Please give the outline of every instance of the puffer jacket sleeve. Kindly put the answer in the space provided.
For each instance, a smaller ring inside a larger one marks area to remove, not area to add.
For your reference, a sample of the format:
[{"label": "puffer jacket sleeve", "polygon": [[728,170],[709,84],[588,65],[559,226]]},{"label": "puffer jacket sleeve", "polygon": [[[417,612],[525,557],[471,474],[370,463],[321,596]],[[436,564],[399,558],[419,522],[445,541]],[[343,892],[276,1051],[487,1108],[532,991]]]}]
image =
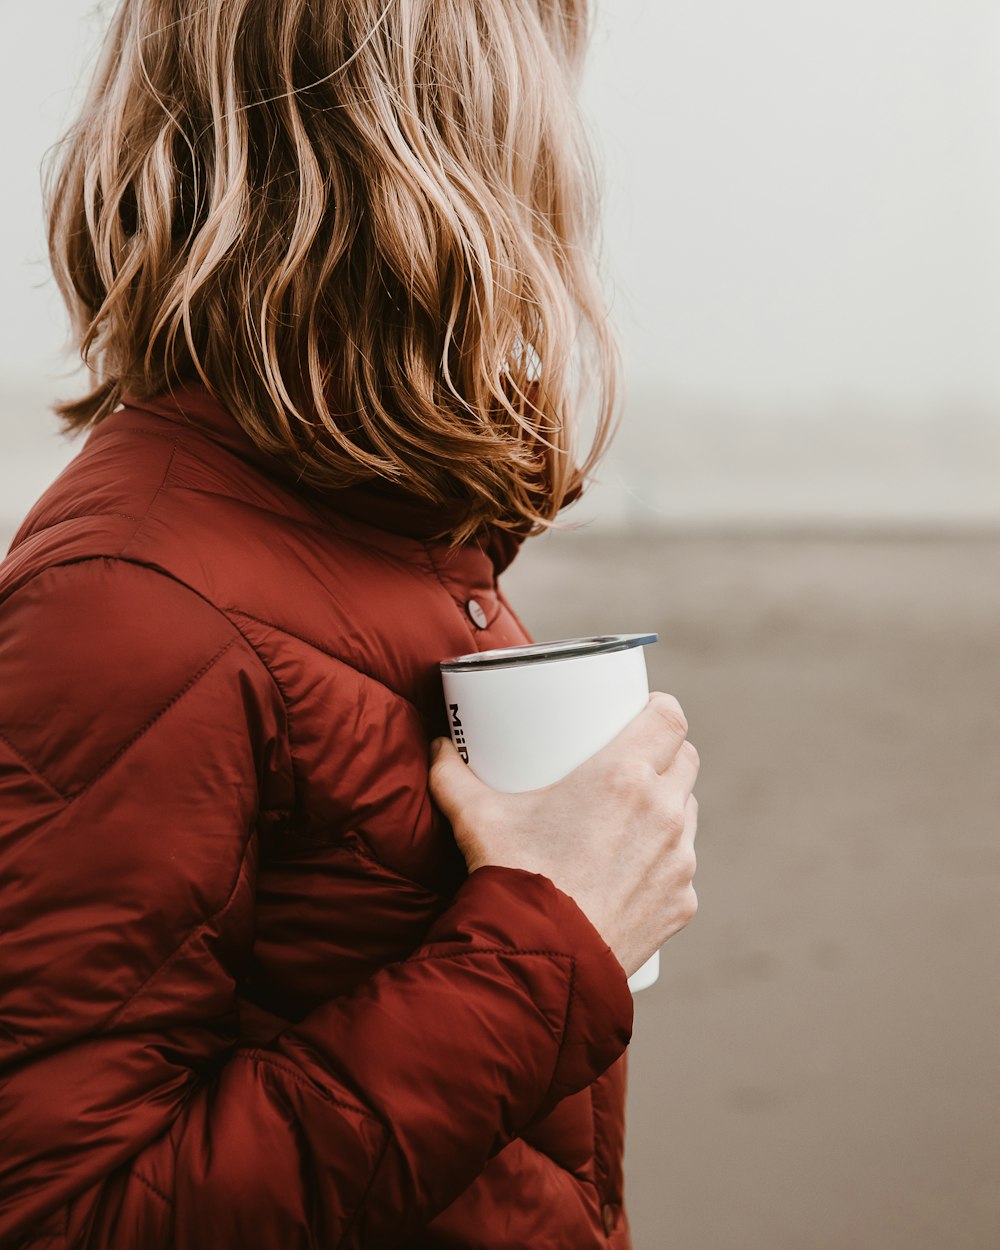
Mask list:
[{"label": "puffer jacket sleeve", "polygon": [[119,559],[99,558],[46,568],[6,593],[0,611],[0,1247],[102,1250],[293,1250],[398,1246],[469,1186],[491,1157],[559,1099],[591,1083],[622,1053],[631,1035],[632,1005],[623,968],[574,902],[543,876],[495,866],[473,872],[409,958],[381,970],[354,993],[321,1005],[266,1046],[240,1046],[236,992],[251,957],[260,796],[287,749],[286,712],[274,680],[225,614],[161,571]]}]

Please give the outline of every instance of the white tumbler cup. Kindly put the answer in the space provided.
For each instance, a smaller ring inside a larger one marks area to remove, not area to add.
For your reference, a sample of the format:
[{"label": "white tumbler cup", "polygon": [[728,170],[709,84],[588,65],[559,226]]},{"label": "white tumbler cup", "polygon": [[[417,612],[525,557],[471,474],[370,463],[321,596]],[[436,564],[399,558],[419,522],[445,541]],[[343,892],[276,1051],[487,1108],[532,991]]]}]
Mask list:
[{"label": "white tumbler cup", "polygon": [[[643,646],[658,641],[657,633],[590,636],[487,650],[440,661],[440,667],[451,738],[458,752],[480,780],[502,792],[530,790],[557,781],[605,746],[646,707],[650,695]],[[653,985],[659,974],[658,951],[627,980],[633,993]]]}]

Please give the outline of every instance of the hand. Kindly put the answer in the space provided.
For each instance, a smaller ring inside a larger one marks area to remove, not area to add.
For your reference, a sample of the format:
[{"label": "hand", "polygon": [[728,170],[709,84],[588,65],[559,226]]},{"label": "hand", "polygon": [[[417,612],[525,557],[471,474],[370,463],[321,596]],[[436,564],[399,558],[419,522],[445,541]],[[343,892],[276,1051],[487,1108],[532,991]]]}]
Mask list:
[{"label": "hand", "polygon": [[543,874],[576,901],[631,976],[660,946],[694,917],[698,903],[693,884],[698,804],[692,790],[701,764],[695,747],[687,741],[688,723],[676,697],[654,690],[645,708],[605,747],[557,782],[529,791],[507,794],[484,784],[462,760],[448,737],[435,740],[441,746],[430,767],[430,794],[449,821],[470,873],[487,864],[506,866]]}]

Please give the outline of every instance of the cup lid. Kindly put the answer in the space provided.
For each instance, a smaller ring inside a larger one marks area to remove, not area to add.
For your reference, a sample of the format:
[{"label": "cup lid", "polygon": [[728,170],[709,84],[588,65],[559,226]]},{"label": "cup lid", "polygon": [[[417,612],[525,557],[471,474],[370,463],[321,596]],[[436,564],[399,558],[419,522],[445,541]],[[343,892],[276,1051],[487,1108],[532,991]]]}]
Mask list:
[{"label": "cup lid", "polygon": [[658,633],[634,633],[580,637],[499,648],[452,657],[439,662],[440,671],[465,671],[471,668],[487,668],[535,663],[621,650],[658,642]]}]

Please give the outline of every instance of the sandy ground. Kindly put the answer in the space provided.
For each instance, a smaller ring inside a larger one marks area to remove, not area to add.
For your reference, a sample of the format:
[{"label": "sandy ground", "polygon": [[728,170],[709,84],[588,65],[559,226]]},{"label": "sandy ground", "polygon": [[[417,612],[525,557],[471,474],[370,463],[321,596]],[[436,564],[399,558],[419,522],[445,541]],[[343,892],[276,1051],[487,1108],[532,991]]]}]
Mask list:
[{"label": "sandy ground", "polygon": [[992,1250],[1000,1249],[1000,536],[967,538],[658,536],[627,541],[583,531],[531,539],[501,583],[536,640],[594,633],[657,631],[661,641],[646,651],[651,685],[679,696],[700,754],[698,916],[663,949],[660,983],[637,997],[630,1075],[627,1193],[637,1250]]}]

